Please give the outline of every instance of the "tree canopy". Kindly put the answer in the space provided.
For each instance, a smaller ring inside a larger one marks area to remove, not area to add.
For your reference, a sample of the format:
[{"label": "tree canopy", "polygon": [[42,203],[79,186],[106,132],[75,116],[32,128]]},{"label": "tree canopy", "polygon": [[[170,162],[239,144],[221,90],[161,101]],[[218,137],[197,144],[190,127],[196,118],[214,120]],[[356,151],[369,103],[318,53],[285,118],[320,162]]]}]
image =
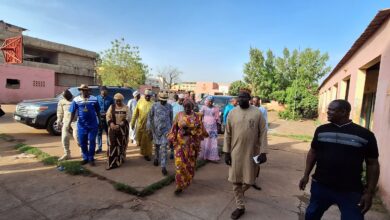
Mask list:
[{"label": "tree canopy", "polygon": [[301,51],[295,49],[291,52],[289,49],[285,48],[282,56],[276,58],[271,50],[268,50],[264,56],[263,52],[256,48],[250,48],[249,53],[249,61],[244,64],[244,80],[252,90],[253,95],[257,95],[264,99],[268,100],[273,99],[278,101],[287,105],[287,111],[281,114],[284,118],[309,118],[316,117],[318,102],[317,95],[318,81],[326,74],[330,71],[330,67],[326,65],[329,58],[327,53],[322,53],[318,50],[314,50],[310,48],[305,49]]},{"label": "tree canopy", "polygon": [[144,84],[149,71],[147,65],[143,63],[139,53],[139,48],[136,46],[131,46],[125,42],[123,38],[117,41],[117,39],[111,42],[111,48],[104,51],[99,54],[101,58],[98,62],[98,66],[97,71],[99,79],[101,80],[103,85],[116,86],[137,87],[140,85]]},{"label": "tree canopy", "polygon": [[240,80],[232,82],[229,88],[229,94],[233,96],[237,96],[241,88],[247,88],[248,86],[247,84]]}]

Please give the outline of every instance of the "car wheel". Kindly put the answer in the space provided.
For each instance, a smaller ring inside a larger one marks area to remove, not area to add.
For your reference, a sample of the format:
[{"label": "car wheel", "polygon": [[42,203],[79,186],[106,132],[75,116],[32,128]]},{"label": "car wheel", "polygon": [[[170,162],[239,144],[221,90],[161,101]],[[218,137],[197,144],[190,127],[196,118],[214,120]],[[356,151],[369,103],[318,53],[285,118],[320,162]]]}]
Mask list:
[{"label": "car wheel", "polygon": [[54,116],[50,118],[46,128],[49,133],[54,136],[58,136],[61,135],[61,129],[58,129],[57,122],[57,118],[58,117]]}]

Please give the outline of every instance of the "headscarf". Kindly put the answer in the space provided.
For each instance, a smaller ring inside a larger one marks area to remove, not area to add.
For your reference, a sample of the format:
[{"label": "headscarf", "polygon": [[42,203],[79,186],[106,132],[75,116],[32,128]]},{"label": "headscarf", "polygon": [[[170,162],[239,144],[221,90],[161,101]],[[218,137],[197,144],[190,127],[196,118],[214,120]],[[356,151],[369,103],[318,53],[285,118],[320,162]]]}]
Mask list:
[{"label": "headscarf", "polygon": [[117,100],[122,100],[123,101],[124,100],[124,96],[120,93],[116,93],[114,96],[114,99]]},{"label": "headscarf", "polygon": [[191,105],[191,109],[194,109],[194,102],[190,99],[188,98],[184,100],[183,103],[183,107],[190,104]]},{"label": "headscarf", "polygon": [[207,95],[206,100],[209,101],[213,102],[214,101],[214,97],[212,96],[208,96]]}]

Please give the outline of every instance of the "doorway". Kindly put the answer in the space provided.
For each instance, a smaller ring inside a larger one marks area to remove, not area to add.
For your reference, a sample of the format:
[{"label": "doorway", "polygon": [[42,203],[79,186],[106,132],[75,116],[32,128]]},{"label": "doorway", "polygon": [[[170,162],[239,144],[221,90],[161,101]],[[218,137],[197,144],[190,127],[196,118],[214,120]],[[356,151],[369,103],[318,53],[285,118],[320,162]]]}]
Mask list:
[{"label": "doorway", "polygon": [[373,122],[375,107],[375,102],[377,89],[379,72],[380,68],[380,62],[378,62],[366,70],[366,77],[363,96],[362,106],[360,118],[360,125],[368,129],[372,130],[374,125],[373,126]]}]

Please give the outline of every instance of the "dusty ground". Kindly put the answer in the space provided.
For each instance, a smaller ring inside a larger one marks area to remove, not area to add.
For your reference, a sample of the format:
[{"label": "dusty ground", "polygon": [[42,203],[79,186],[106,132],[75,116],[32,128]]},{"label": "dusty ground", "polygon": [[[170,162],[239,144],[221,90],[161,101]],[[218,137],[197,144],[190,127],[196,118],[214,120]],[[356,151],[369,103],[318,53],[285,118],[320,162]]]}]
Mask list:
[{"label": "dusty ground", "polygon": [[[18,139],[14,142],[0,141],[0,219],[138,219],[230,219],[230,213],[235,209],[232,192],[232,186],[227,181],[227,168],[223,163],[217,164],[208,164],[197,172],[193,184],[179,197],[173,196],[174,183],[145,198],[138,198],[131,195],[116,191],[109,182],[92,177],[72,176],[59,172],[54,166],[44,166],[34,158],[28,158],[15,151],[13,147],[18,140],[59,157],[62,153],[59,137],[49,136],[45,130],[37,130],[12,121],[11,114],[14,106],[4,106],[8,114],[0,119],[0,133],[7,133]],[[304,192],[298,190],[298,183],[303,171],[308,144],[288,138],[269,136],[270,147],[269,162],[262,166],[261,177],[262,192],[251,189],[246,193],[247,199],[247,212],[242,219],[303,219],[304,211],[307,205],[309,194],[308,189]],[[130,161],[119,169],[111,171],[105,171],[103,158],[92,171],[111,179],[139,187],[143,187],[162,178],[159,169],[140,159],[135,148],[129,148]],[[315,126],[313,121],[297,122],[285,122],[271,115],[271,127],[275,133],[311,135]],[[386,213],[370,210],[365,219],[390,219]],[[323,219],[339,219],[339,211],[333,206],[325,215]],[[79,151],[72,141],[72,148],[73,156],[79,156]]]}]

